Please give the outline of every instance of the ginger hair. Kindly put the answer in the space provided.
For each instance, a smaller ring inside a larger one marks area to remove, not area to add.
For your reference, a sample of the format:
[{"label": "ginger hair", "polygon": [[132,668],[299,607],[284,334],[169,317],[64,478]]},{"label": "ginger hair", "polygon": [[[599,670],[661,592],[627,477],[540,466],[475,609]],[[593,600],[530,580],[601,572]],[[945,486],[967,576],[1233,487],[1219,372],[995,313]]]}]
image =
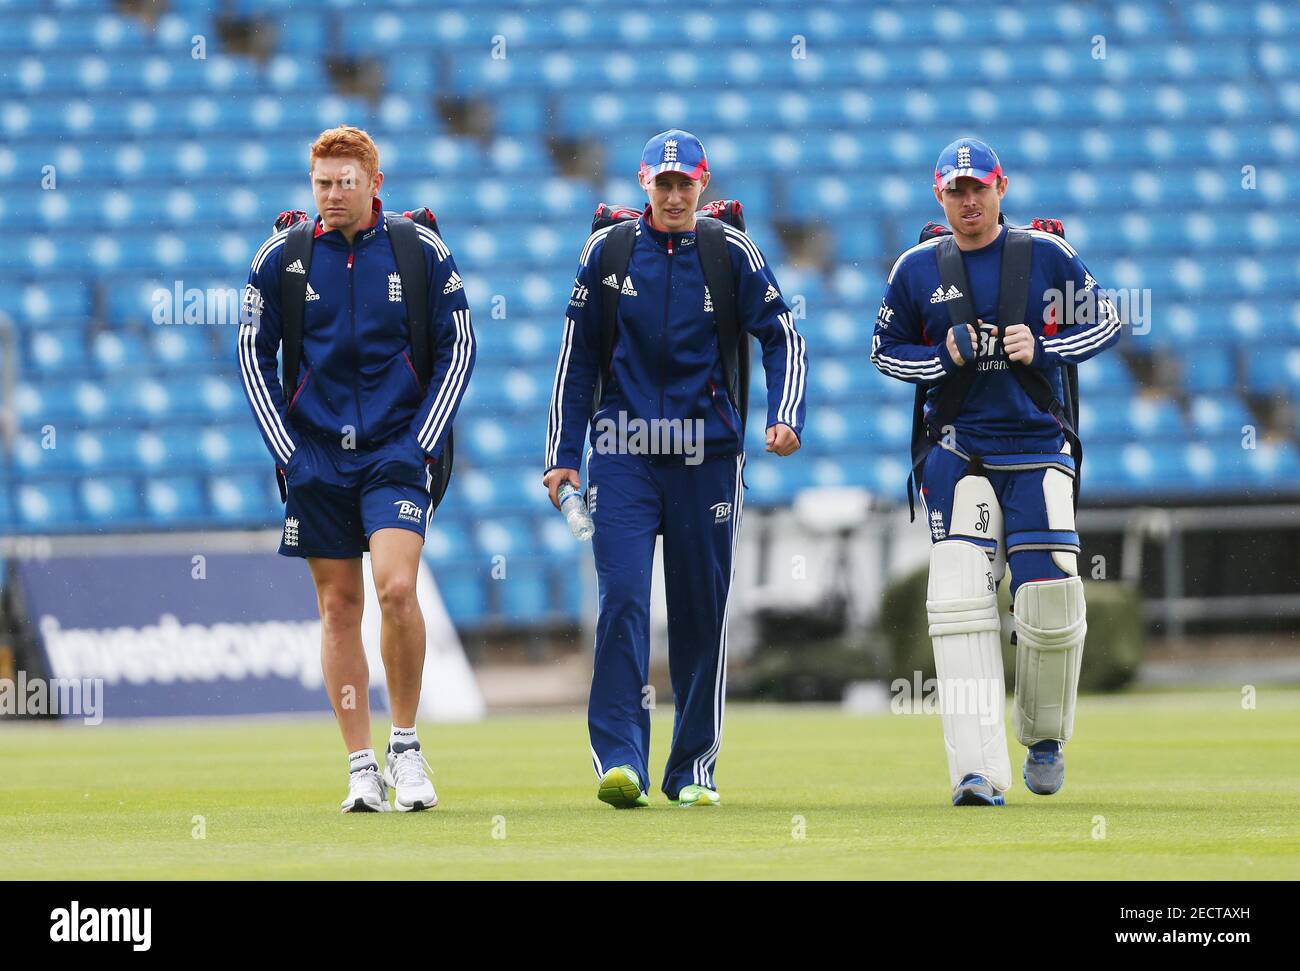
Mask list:
[{"label": "ginger hair", "polygon": [[379,170],[379,151],[371,136],[365,131],[349,125],[342,125],[337,127],[323,131],[312,144],[310,152],[310,164],[313,169],[316,159],[326,157],[355,157],[372,178]]}]

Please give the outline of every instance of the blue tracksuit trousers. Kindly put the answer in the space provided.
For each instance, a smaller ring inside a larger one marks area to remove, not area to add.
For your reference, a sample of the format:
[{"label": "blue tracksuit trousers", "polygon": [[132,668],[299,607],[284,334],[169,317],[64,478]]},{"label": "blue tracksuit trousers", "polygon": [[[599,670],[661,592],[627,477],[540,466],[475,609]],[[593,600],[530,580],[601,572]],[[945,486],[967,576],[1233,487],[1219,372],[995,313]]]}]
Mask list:
[{"label": "blue tracksuit trousers", "polygon": [[593,761],[598,776],[614,766],[630,764],[647,787],[652,695],[649,684],[651,582],[656,535],[662,533],[669,644],[669,664],[675,707],[673,741],[661,788],[670,799],[689,783],[715,788],[713,772],[721,743],[726,683],[726,627],[728,598],[733,575],[733,557],[743,501],[743,454],[713,458],[692,466],[677,457],[669,460],[638,454],[592,453],[588,465],[588,503],[595,525],[593,545],[599,584],[599,605],[593,677],[589,701],[589,727]]}]

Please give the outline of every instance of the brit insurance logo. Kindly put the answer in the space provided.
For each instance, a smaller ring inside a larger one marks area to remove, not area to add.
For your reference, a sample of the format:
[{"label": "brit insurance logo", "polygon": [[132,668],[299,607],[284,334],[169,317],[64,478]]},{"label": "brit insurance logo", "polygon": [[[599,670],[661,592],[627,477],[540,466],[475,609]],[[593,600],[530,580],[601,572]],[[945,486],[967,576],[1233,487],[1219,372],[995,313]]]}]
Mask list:
[{"label": "brit insurance logo", "polygon": [[581,310],[585,305],[589,296],[589,289],[585,286],[575,280],[569,303],[570,306]]},{"label": "brit insurance logo", "polygon": [[243,294],[242,303],[243,308],[251,315],[259,315],[263,312],[264,302],[263,297],[259,289],[250,283],[246,287]]},{"label": "brit insurance logo", "polygon": [[397,519],[405,521],[412,522],[417,524],[421,523],[423,510],[420,506],[415,503],[405,500],[398,500],[393,503],[397,508]]},{"label": "brit insurance logo", "polygon": [[732,504],[729,502],[719,502],[710,507],[714,514],[714,518],[715,524],[725,523],[730,519],[732,511]]},{"label": "brit insurance logo", "polygon": [[893,308],[889,307],[883,300],[881,304],[876,317],[876,322],[880,329],[887,329],[895,312]]}]

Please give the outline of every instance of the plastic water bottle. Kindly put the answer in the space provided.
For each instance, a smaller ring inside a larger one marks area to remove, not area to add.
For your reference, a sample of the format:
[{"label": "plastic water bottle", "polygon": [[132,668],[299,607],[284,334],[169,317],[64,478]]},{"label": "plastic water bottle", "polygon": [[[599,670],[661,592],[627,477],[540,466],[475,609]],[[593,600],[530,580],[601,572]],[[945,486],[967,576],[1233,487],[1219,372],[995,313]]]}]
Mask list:
[{"label": "plastic water bottle", "polygon": [[564,515],[574,537],[581,541],[590,540],[594,532],[594,525],[581,492],[569,482],[565,481],[557,492],[561,511]]}]

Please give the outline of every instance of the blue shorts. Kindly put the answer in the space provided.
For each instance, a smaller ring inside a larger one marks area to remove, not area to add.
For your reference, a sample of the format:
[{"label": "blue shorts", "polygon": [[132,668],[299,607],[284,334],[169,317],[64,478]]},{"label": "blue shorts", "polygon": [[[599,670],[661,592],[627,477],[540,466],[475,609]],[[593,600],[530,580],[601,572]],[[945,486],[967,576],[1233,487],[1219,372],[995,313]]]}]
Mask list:
[{"label": "blue shorts", "polygon": [[1058,579],[1078,574],[1077,558],[1082,549],[1075,525],[1073,502],[1074,460],[1067,452],[990,455],[982,456],[982,470],[973,472],[968,456],[935,445],[931,449],[924,464],[921,496],[933,542],[958,539],[982,548],[991,561],[995,578],[1000,580],[1005,566],[1010,566],[1012,596],[1023,582]]},{"label": "blue shorts", "polygon": [[412,433],[405,431],[369,451],[347,450],[334,442],[302,435],[285,471],[288,494],[280,555],[344,559],[360,557],[369,547],[369,537],[379,528],[402,528],[424,535],[431,512],[431,474],[423,452]]}]

